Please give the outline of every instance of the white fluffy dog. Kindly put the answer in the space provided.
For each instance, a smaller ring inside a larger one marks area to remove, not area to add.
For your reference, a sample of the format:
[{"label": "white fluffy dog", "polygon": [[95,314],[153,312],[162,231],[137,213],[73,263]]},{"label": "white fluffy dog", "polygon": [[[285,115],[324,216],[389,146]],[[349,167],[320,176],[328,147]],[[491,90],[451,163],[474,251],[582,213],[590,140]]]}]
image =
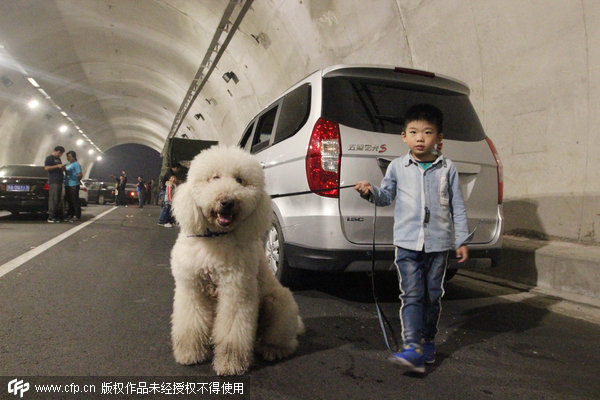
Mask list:
[{"label": "white fluffy dog", "polygon": [[187,180],[176,188],[173,203],[173,212],[182,229],[171,252],[171,267],[175,282],[175,288],[171,335],[174,357],[180,364],[194,364],[205,360],[214,345],[213,368],[218,375],[237,375],[245,373],[252,362],[254,349],[269,361],[288,356],[295,351],[298,345],[297,337],[304,329],[297,305],[290,291],[279,284],[267,264],[262,238],[271,226],[272,213],[270,196],[264,191],[264,176],[261,166],[247,152],[235,147],[216,146],[202,152],[192,161]]}]

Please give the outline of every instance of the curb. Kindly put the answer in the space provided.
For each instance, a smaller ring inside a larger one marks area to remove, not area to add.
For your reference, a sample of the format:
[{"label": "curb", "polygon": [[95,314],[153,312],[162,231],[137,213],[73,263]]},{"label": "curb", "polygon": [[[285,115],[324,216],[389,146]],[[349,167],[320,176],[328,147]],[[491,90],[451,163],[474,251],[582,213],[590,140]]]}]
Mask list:
[{"label": "curb", "polygon": [[562,299],[571,303],[600,309],[600,246],[586,245],[560,241],[545,241],[512,236],[503,236],[502,260],[499,266],[492,268],[484,268],[461,269],[459,273],[474,279],[478,279],[524,291]]}]

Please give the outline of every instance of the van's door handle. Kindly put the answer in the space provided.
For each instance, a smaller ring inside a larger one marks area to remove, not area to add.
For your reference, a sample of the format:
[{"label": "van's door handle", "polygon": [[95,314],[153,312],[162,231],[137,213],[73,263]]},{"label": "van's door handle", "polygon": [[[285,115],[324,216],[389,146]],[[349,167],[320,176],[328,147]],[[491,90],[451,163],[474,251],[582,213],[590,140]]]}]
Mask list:
[{"label": "van's door handle", "polygon": [[264,169],[266,168],[266,164],[264,162],[260,162],[260,164],[263,170]]}]

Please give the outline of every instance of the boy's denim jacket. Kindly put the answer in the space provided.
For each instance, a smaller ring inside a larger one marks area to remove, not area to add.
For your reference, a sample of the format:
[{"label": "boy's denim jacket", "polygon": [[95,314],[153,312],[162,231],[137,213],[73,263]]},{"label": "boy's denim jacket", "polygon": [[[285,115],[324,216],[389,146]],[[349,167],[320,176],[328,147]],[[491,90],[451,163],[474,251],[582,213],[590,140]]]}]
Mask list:
[{"label": "boy's denim jacket", "polygon": [[[441,252],[457,248],[466,243],[469,234],[465,207],[460,189],[458,172],[452,161],[440,155],[427,170],[423,170],[409,153],[392,161],[388,167],[380,187],[373,186],[373,195],[368,199],[378,206],[387,206],[396,198],[394,218],[394,245],[409,250],[431,252]],[[429,213],[429,221],[425,222],[427,213]]]}]

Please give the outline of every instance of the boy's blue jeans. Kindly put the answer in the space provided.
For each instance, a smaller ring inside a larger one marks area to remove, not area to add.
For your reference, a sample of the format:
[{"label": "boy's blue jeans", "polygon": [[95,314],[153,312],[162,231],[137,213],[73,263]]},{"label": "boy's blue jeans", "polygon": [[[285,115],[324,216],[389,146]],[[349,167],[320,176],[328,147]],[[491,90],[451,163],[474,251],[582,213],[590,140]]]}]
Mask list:
[{"label": "boy's blue jeans", "polygon": [[171,210],[171,204],[167,203],[168,202],[163,202],[161,213],[159,217],[159,224],[173,223],[174,222],[174,218],[172,217]]},{"label": "boy's blue jeans", "polygon": [[441,312],[441,299],[444,293],[443,286],[443,280],[445,273],[449,251],[428,253],[421,251],[412,251],[397,247],[395,262],[399,275],[401,304],[400,315],[402,326],[402,336],[405,346],[413,345],[420,347],[422,339],[433,341],[438,330],[438,323]]}]

